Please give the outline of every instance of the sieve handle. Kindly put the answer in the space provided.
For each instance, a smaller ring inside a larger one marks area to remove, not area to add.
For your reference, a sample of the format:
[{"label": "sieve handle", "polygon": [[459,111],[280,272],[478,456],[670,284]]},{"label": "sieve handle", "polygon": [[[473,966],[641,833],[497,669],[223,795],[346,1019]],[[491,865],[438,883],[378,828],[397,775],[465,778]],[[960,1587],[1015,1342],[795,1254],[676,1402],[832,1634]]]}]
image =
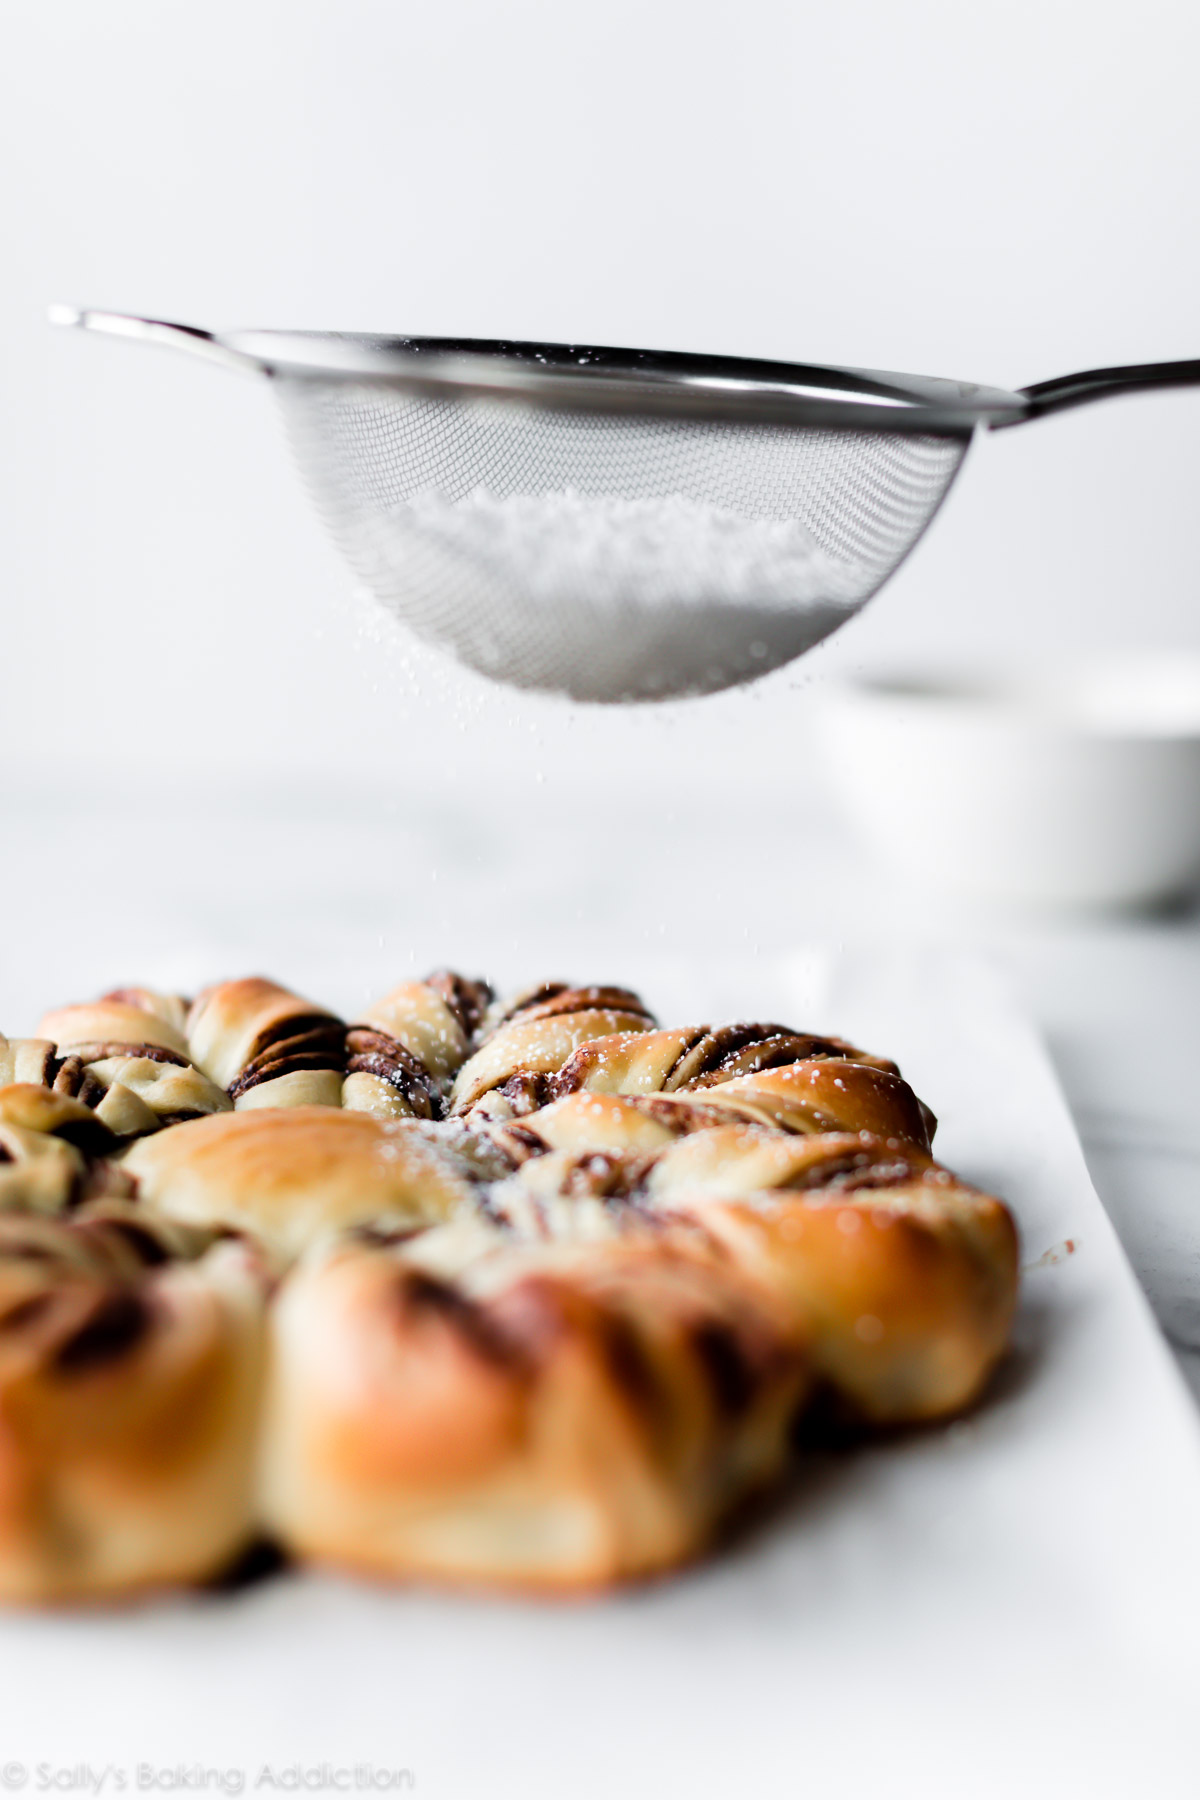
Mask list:
[{"label": "sieve handle", "polygon": [[1117,395],[1143,392],[1155,389],[1200,385],[1200,359],[1098,369],[1052,379],[1026,387],[1019,392],[1028,403],[1028,409],[1021,418],[996,421],[994,429]]},{"label": "sieve handle", "polygon": [[235,348],[212,333],[196,327],[166,321],[55,303],[47,310],[50,323],[159,345],[177,350],[243,372],[263,373],[264,365],[260,360]]}]

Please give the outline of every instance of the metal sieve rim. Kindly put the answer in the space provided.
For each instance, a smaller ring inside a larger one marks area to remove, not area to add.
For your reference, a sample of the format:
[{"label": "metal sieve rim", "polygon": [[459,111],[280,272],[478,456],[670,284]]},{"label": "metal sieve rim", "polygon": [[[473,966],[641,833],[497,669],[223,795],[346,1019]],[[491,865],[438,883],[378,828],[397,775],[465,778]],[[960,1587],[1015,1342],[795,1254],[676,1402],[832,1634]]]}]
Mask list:
[{"label": "metal sieve rim", "polygon": [[551,343],[276,330],[249,330],[214,333],[170,322],[57,306],[53,321],[186,350],[231,367],[280,379],[367,383],[433,399],[510,401],[545,409],[823,429],[968,436],[979,424],[1015,423],[1029,414],[1029,401],[1020,394],[972,383],[871,370],[743,358]]}]

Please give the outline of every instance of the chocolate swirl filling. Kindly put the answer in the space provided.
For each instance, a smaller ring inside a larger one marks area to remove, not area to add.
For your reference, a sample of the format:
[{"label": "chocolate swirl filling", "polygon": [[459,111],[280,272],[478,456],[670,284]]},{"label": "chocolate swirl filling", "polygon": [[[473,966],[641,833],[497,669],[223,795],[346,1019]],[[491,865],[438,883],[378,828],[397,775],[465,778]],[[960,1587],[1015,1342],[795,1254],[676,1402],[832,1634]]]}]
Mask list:
[{"label": "chocolate swirl filling", "polygon": [[423,984],[437,994],[456,1019],[468,1041],[473,1039],[493,998],[493,990],[488,982],[481,980],[469,980],[450,970],[438,970],[426,977]]},{"label": "chocolate swirl filling", "polygon": [[254,1044],[251,1056],[226,1091],[233,1100],[258,1085],[301,1070],[331,1070],[342,1072],[346,1069],[346,1028],[342,1022],[325,1014],[291,1016],[260,1033]]},{"label": "chocolate swirl filling", "polygon": [[490,1022],[489,1030],[481,1034],[481,1042],[509,1024],[588,1011],[612,1011],[639,1017],[651,1028],[657,1021],[636,992],[621,987],[602,985],[572,987],[565,983],[548,982],[520,996]]},{"label": "chocolate swirl filling", "polygon": [[355,1026],[346,1033],[346,1074],[365,1073],[378,1077],[402,1095],[417,1117],[425,1119],[436,1119],[442,1116],[441,1096],[433,1076],[419,1059],[389,1035],[372,1027]]},{"label": "chocolate swirl filling", "polygon": [[61,1059],[55,1059],[52,1078],[48,1084],[53,1092],[69,1098],[77,1099],[83,1104],[94,1108],[101,1102],[106,1091],[102,1083],[92,1076],[79,1056],[74,1054]]},{"label": "chocolate swirl filling", "polygon": [[[789,1027],[772,1023],[742,1023],[723,1027],[696,1027],[661,1080],[663,1094],[697,1091],[745,1075],[808,1060],[858,1060],[898,1076],[896,1064],[863,1055],[842,1040],[793,1032]],[[593,1048],[585,1044],[556,1072],[546,1073],[518,1070],[496,1090],[510,1104],[514,1117],[524,1117],[584,1087],[592,1065]],[[613,995],[624,990],[574,990],[574,998],[583,992]]]},{"label": "chocolate swirl filling", "polygon": [[[858,1060],[858,1053],[842,1040],[795,1032],[787,1026],[774,1023],[739,1023],[717,1028],[702,1028],[692,1043],[684,1049],[663,1085],[670,1091],[708,1087],[741,1076],[809,1060]],[[896,1066],[870,1057],[871,1064],[897,1074]]]},{"label": "chocolate swirl filling", "polygon": [[[91,1064],[112,1061],[147,1061],[163,1066],[171,1066],[199,1073],[185,1056],[169,1048],[155,1044],[97,1040],[74,1046],[67,1056],[52,1055],[48,1060],[42,1084],[58,1094],[94,1109],[100,1106],[109,1090],[106,1084],[91,1072]],[[111,1151],[118,1141],[100,1120],[90,1129],[81,1123],[65,1124],[54,1133],[72,1143],[87,1155],[101,1155]],[[202,1116],[209,1110],[205,1104],[198,1105],[159,1115],[159,1126],[164,1127]]]}]

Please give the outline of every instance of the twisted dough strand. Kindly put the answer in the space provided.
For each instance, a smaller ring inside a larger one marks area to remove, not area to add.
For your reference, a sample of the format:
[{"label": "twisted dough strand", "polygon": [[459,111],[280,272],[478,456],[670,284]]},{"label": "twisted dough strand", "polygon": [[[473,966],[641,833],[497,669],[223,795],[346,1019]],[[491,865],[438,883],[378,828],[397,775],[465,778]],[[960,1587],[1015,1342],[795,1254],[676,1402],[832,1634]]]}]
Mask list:
[{"label": "twisted dough strand", "polygon": [[305,1265],[290,1278],[275,1313],[275,1348],[265,1463],[266,1517],[296,1553],[393,1577],[413,1574],[534,1589],[581,1588],[651,1573],[699,1553],[735,1501],[777,1476],[787,1453],[787,1425],[809,1381],[802,1343],[783,1311],[694,1244],[654,1242],[498,1247],[474,1255],[455,1275],[430,1274],[401,1247],[352,1243]]}]

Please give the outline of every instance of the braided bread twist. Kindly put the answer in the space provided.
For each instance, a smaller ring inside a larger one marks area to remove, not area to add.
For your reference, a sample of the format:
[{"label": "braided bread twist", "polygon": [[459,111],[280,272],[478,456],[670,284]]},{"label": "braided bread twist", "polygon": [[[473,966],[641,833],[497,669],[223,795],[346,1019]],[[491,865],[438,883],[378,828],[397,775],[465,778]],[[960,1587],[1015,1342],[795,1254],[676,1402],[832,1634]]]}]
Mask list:
[{"label": "braided bread twist", "polygon": [[273,1379],[267,1414],[265,1505],[267,1518],[288,1546],[302,1555],[391,1576],[415,1574],[528,1588],[586,1587],[653,1572],[699,1553],[736,1501],[777,1476],[787,1453],[787,1427],[809,1381],[802,1339],[787,1312],[693,1243],[664,1239],[588,1246],[478,1246],[454,1274],[421,1267],[421,1246],[352,1244],[303,1265],[289,1281],[274,1313]]},{"label": "braided bread twist", "polygon": [[887,1058],[773,1022],[663,1029],[628,988],[547,983],[499,1001],[488,986],[445,971],[394,987],[352,1023],[263,977],[222,983],[190,1000],[134,987],[46,1015],[36,1038],[0,1042],[0,1593],[27,1598],[79,1595],[204,1576],[266,1524],[292,1553],[382,1573],[549,1588],[588,1586],[659,1570],[700,1552],[747,1493],[781,1475],[793,1426],[820,1393],[864,1426],[892,1426],[946,1416],[977,1399],[1006,1343],[1017,1292],[1017,1237],[1008,1209],[933,1161],[934,1117]]},{"label": "braided bread twist", "polygon": [[530,1158],[492,1198],[492,1213],[522,1235],[554,1238],[690,1222],[809,1323],[816,1369],[848,1414],[879,1425],[913,1423],[955,1412],[975,1399],[1006,1344],[1016,1298],[1018,1246],[1011,1215],[1000,1201],[962,1182],[910,1143],[865,1132],[788,1136],[753,1124],[706,1125],[648,1151],[643,1144],[644,1115],[626,1101],[642,1148],[615,1148],[613,1112],[597,1120],[602,1147],[580,1145],[583,1120],[572,1120],[576,1146]]},{"label": "braided bread twist", "polygon": [[192,1062],[184,1033],[185,1004],[181,998],[139,988],[118,990],[94,1004],[62,1008],[45,1015],[39,1029],[44,1039],[50,1040],[53,1054],[41,1079],[88,1104],[117,1137],[131,1137],[188,1119],[230,1109],[230,1099]]}]

